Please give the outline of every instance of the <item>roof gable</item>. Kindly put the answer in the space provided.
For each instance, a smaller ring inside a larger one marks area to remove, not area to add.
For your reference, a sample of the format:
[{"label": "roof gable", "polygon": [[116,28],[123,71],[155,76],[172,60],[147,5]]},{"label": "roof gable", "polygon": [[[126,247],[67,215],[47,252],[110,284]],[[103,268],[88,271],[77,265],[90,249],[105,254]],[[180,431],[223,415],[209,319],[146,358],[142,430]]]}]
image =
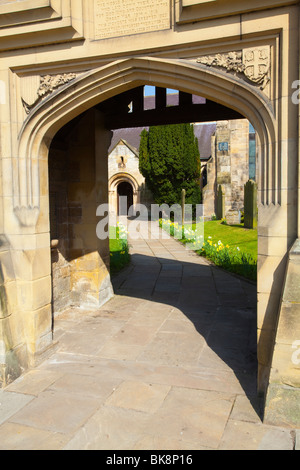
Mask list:
[{"label": "roof gable", "polygon": [[114,145],[110,147],[109,152],[109,156],[111,155],[113,151],[117,148],[118,145],[123,145],[127,146],[128,149],[138,158],[139,158],[139,153],[137,149],[133,146],[128,143],[125,139],[122,138],[118,140],[117,143],[113,144]]}]

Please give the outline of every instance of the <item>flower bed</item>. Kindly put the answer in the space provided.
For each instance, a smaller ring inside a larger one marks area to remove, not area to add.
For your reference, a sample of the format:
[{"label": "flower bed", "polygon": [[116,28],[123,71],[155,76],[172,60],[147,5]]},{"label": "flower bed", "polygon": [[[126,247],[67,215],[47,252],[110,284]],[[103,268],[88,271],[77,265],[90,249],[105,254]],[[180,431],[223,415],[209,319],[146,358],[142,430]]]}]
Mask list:
[{"label": "flower bed", "polygon": [[240,247],[230,247],[228,244],[224,245],[220,239],[218,243],[213,244],[209,237],[204,243],[199,253],[201,255],[212,261],[215,265],[219,266],[231,272],[236,273],[250,280],[256,281],[257,277],[257,260],[253,258],[253,256],[240,250]]},{"label": "flower bed", "polygon": [[185,244],[188,244],[189,248],[197,252],[200,256],[204,256],[216,265],[221,267],[226,270],[240,275],[255,282],[257,278],[257,259],[251,254],[235,246],[230,246],[228,243],[220,241],[213,243],[211,236],[205,237],[202,235],[200,230],[195,230],[191,227],[184,228],[175,222],[175,223],[169,220],[160,219],[159,223],[160,227],[167,231],[171,236],[175,236],[178,240]]}]

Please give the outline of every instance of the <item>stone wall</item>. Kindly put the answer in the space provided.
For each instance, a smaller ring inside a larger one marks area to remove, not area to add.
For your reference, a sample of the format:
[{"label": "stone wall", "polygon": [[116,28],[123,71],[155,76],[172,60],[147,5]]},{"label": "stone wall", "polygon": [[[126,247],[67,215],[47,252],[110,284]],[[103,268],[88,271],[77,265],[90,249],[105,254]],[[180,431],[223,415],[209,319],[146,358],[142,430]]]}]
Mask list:
[{"label": "stone wall", "polygon": [[243,120],[221,121],[217,122],[215,135],[212,139],[212,154],[211,158],[207,163],[207,184],[203,189],[203,200],[205,213],[205,217],[209,218],[216,213],[217,188],[222,184],[225,194],[225,217],[230,209],[242,210],[244,206],[244,184],[249,180],[249,120]]},{"label": "stone wall", "polygon": [[51,252],[52,274],[52,296],[53,310],[57,312],[70,305],[70,267],[68,259],[69,243],[69,210],[67,194],[68,187],[67,186],[69,178],[68,169],[68,143],[61,139],[59,134],[53,141],[49,153],[49,185],[50,219]]},{"label": "stone wall", "polygon": [[[107,159],[104,154],[109,143],[109,134],[104,130],[97,149],[95,131],[101,133],[101,126],[96,130],[95,111],[91,110],[62,129],[53,140],[49,154],[50,227],[52,246],[52,295],[53,309],[55,314],[69,305],[99,306],[109,294],[100,291],[109,287],[109,255],[108,240],[98,240],[96,232],[97,221],[96,212],[98,204],[106,202],[107,198]],[[97,178],[102,179],[101,183],[97,182]]]},{"label": "stone wall", "polygon": [[[109,179],[118,173],[128,173],[134,177],[139,185],[140,185],[144,182],[144,178],[139,171],[139,161],[138,150],[130,148],[125,141],[121,140],[109,154],[108,159]],[[123,161],[120,159],[123,158]]]},{"label": "stone wall", "polygon": [[229,121],[230,137],[230,146],[231,168],[231,197],[230,201],[232,209],[242,210],[244,207],[244,186],[249,179],[249,122],[246,120]]}]

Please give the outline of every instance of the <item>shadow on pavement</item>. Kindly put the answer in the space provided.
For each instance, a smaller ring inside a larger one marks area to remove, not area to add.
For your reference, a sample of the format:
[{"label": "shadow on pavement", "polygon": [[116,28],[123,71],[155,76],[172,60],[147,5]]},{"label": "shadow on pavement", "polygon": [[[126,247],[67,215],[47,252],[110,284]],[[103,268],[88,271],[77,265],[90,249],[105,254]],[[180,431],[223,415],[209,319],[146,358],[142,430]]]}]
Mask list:
[{"label": "shadow on pavement", "polygon": [[[134,253],[131,257],[131,265],[113,278],[114,294],[134,297],[168,305],[175,308],[174,313],[182,312],[202,338],[197,339],[201,346],[192,353],[195,346],[184,332],[174,330],[175,339],[178,349],[183,348],[191,350],[192,363],[195,367],[211,369],[215,373],[229,369],[233,371],[241,386],[256,412],[261,418],[262,414],[262,407],[257,395],[257,338],[256,333],[257,323],[256,302],[257,294],[256,285],[224,271],[214,266],[199,261],[199,257],[194,256],[190,261],[181,261],[170,259],[163,253],[155,257],[144,254]],[[185,325],[178,323],[179,328]]]}]

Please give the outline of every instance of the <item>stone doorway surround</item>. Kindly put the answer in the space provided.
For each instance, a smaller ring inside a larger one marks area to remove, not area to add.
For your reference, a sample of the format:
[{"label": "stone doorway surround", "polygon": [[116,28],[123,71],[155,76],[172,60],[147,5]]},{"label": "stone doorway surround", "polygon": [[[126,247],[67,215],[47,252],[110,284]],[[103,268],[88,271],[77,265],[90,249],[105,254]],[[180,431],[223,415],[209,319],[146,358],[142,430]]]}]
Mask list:
[{"label": "stone doorway surround", "polygon": [[119,202],[118,191],[119,185],[123,183],[127,183],[131,185],[132,189],[132,202],[134,206],[140,203],[140,190],[139,185],[135,178],[131,175],[127,173],[122,172],[111,177],[108,184],[109,192],[109,198],[110,212],[114,221],[119,212]]},{"label": "stone doorway surround", "polygon": [[[214,31],[218,22],[212,22],[210,31],[204,42],[194,39],[192,52],[188,37],[194,33],[183,26],[180,49],[172,43],[165,49],[158,44],[153,49],[138,45],[120,54],[110,52],[110,57],[91,56],[74,58],[75,46],[67,63],[57,46],[57,58],[51,52],[47,58],[40,55],[33,65],[25,53],[19,63],[12,52],[6,52],[6,61],[1,72],[1,90],[9,89],[9,95],[0,95],[3,111],[1,120],[3,164],[9,177],[3,184],[3,199],[4,211],[1,259],[4,276],[4,307],[1,316],[1,355],[2,381],[19,375],[23,369],[37,363],[52,345],[51,276],[48,177],[48,151],[54,136],[68,122],[85,112],[93,113],[95,151],[102,156],[111,134],[104,126],[104,117],[94,106],[125,91],[145,84],[177,89],[183,92],[198,95],[239,112],[252,123],[257,133],[258,191],[259,218],[258,223],[258,375],[259,391],[267,395],[267,419],[276,422],[276,402],[287,408],[287,422],[292,422],[288,415],[289,402],[299,398],[299,365],[292,363],[293,345],[299,332],[299,321],[296,312],[299,305],[299,295],[295,286],[299,285],[299,270],[297,241],[299,237],[298,132],[298,107],[292,102],[293,82],[299,78],[298,69],[298,6],[289,6],[290,2],[273,2],[271,6],[286,4],[286,8],[239,17],[239,34],[233,39],[226,38],[226,25],[217,41]],[[94,205],[107,202],[107,174],[103,159],[99,158],[95,164],[95,186],[99,189]],[[99,269],[102,273],[98,292],[110,292],[109,270],[105,260],[107,256],[107,243],[94,248],[99,255]],[[175,9],[175,20],[182,25],[190,22],[189,12],[198,12],[197,7],[187,11],[189,1],[183,0],[181,12]],[[294,312],[290,317],[286,307],[289,302],[293,305]],[[102,37],[96,29],[95,45]],[[80,42],[83,33],[82,29],[76,38]],[[38,100],[32,99],[38,89]],[[22,108],[22,99],[28,114]],[[72,28],[79,26],[73,21]],[[101,306],[101,295],[97,300]]]}]

